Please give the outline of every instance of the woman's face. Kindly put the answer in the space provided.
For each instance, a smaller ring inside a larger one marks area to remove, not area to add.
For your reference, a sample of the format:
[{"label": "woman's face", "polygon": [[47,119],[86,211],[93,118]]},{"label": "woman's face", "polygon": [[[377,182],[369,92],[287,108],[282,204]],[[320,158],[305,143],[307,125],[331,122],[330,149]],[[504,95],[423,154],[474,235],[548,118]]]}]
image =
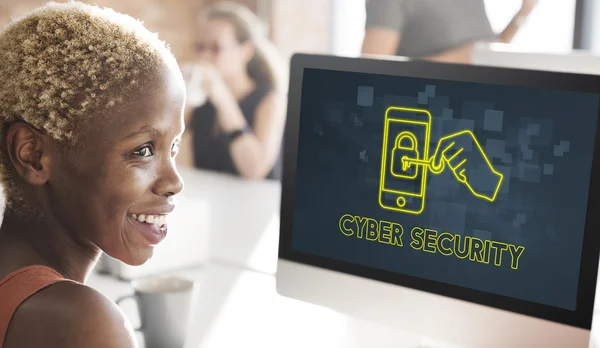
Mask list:
[{"label": "woman's face", "polygon": [[[49,205],[53,215],[82,246],[96,247],[113,257],[131,265],[140,265],[152,256],[154,246],[164,239],[167,233],[165,216],[174,209],[174,196],[183,189],[183,182],[175,167],[175,158],[184,128],[183,114],[185,90],[180,77],[172,71],[165,71],[155,84],[153,90],[140,98],[130,110],[108,115],[100,121],[89,125],[81,146],[73,151],[72,158],[58,161],[57,168],[52,168],[54,179],[50,184]],[[140,221],[143,214],[145,222]]]},{"label": "woman's face", "polygon": [[214,64],[218,71],[226,78],[234,78],[244,73],[248,62],[251,57],[251,47],[249,43],[242,44],[238,42],[235,31],[234,25],[228,21],[223,19],[210,19],[201,23],[198,31],[199,36],[194,47],[200,58]]}]

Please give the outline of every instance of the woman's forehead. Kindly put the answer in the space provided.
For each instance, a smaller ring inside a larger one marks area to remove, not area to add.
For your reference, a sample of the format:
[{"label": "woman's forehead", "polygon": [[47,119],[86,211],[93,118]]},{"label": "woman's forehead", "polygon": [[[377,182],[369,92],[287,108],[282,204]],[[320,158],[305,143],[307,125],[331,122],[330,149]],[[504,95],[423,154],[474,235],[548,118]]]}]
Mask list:
[{"label": "woman's forehead", "polygon": [[185,97],[185,87],[178,72],[171,69],[164,69],[160,76],[152,81],[144,93],[129,101],[125,100],[127,107],[115,109],[114,113],[109,114],[95,127],[101,134],[102,138],[114,141],[123,138],[133,131],[145,126],[152,127],[164,133],[177,134],[181,126]]},{"label": "woman's forehead", "polygon": [[200,22],[199,29],[199,36],[216,37],[235,37],[235,29],[233,24],[229,20],[222,18],[212,18]]}]

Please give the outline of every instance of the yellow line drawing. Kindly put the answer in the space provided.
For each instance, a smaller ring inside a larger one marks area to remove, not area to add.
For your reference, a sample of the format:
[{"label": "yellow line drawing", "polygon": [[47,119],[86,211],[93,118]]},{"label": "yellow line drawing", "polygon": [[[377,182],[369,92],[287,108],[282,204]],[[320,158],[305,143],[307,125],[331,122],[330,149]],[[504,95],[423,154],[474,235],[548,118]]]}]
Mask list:
[{"label": "yellow line drawing", "polygon": [[[390,154],[391,158],[388,164],[388,141],[390,129],[390,125],[404,125],[415,128],[423,127],[425,136],[422,151],[418,146],[418,140],[414,133],[408,131],[404,131],[393,137],[395,146],[392,152],[399,150],[414,151],[417,159],[424,160],[428,158],[430,126],[431,124],[431,115],[427,110],[407,107],[392,106],[387,109],[385,114],[384,129],[382,147],[382,158],[380,175],[379,196],[379,204],[384,209],[413,214],[419,214],[424,210],[424,206],[427,175],[426,174],[426,167],[420,166],[415,166],[414,174],[408,175],[399,174],[394,168],[399,165],[394,159],[394,153]],[[392,174],[393,181],[400,180],[420,180],[419,192],[413,192],[401,190],[393,188],[393,183],[386,182],[386,173]],[[410,139],[413,145],[412,149],[407,149],[403,148],[401,142],[404,139]],[[386,194],[392,195],[396,200],[391,202],[385,199]],[[411,200],[410,204],[407,200],[407,198]],[[402,159],[400,165],[403,166]]]},{"label": "yellow line drawing", "polygon": [[446,164],[453,172],[458,181],[466,185],[472,194],[477,197],[492,202],[495,200],[500,189],[503,179],[503,174],[494,169],[494,168],[472,131],[468,130],[464,130],[442,137],[439,142],[440,145],[450,140],[466,134],[470,137],[482,156],[490,171],[498,178],[497,183],[491,195],[476,192],[469,182],[466,176],[466,168],[463,167],[467,160],[463,159],[461,162],[454,166],[450,163],[465,149],[460,147],[455,154],[449,157],[445,154],[457,144],[452,140],[441,152],[441,162],[437,166],[434,162],[439,150],[442,146],[438,146],[434,154],[428,161],[411,159],[403,156],[403,168],[415,164],[422,165],[428,167],[431,172],[435,174],[440,174],[443,170]]},{"label": "yellow line drawing", "polygon": [[[417,147],[418,141],[416,137],[412,132],[405,131],[398,134],[395,142],[395,146],[392,152],[390,170],[393,176],[399,178],[415,179],[419,170],[413,170],[411,174],[404,174],[398,173],[396,166],[400,165],[402,169],[398,172],[407,172],[408,167],[403,159],[408,156],[403,156],[399,164],[394,160],[398,157],[395,154],[396,150],[406,151],[414,153],[414,158],[419,158],[419,153]],[[412,144],[408,147],[403,145],[402,143],[406,143],[407,140]]]},{"label": "yellow line drawing", "polygon": [[[495,201],[503,181],[503,174],[495,170],[480,144],[471,130],[462,130],[443,137],[439,140],[438,145],[432,157],[428,157],[431,119],[431,115],[426,109],[421,109],[392,106],[387,109],[385,114],[383,140],[379,195],[379,204],[384,209],[414,214],[419,214],[423,211],[426,192],[426,183],[428,170],[435,174],[442,173],[447,164],[458,181],[464,184],[474,196],[491,202]],[[454,140],[460,137],[469,137],[471,141],[476,147],[494,178],[495,182],[491,195],[477,191],[468,180],[467,173],[468,164],[467,159],[461,156],[464,148],[457,146]],[[395,138],[394,147],[391,152],[391,160],[388,166],[388,140],[391,124],[397,122],[409,125],[425,126],[423,157],[419,155],[418,140],[414,133],[404,130],[398,133]],[[404,180],[421,180],[421,188],[419,193],[411,192],[394,189],[390,189],[386,183],[386,177],[388,170],[394,178]],[[405,112],[413,118],[426,118],[426,122],[411,119],[403,114],[402,118],[391,116],[389,112]],[[384,193],[397,195],[395,205],[383,200]],[[407,206],[407,197],[417,198],[417,203]],[[403,153],[400,166],[398,162],[398,153]],[[451,149],[456,151],[451,155],[448,154]],[[410,171],[412,165],[413,171]]]}]

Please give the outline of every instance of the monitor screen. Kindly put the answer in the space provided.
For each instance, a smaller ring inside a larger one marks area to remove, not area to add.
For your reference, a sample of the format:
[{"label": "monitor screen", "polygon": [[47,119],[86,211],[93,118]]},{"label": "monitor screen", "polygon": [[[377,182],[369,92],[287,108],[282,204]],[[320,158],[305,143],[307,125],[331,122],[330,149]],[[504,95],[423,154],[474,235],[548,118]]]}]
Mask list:
[{"label": "monitor screen", "polygon": [[[597,93],[550,88],[378,74],[306,67],[302,70],[297,131],[293,212],[289,239],[292,252],[341,265],[350,273],[358,266],[368,278],[371,271],[388,275],[396,283],[469,300],[478,293],[505,303],[512,300],[570,311],[577,310],[579,282],[600,98]],[[444,284],[452,287],[440,288],[435,285]]]}]

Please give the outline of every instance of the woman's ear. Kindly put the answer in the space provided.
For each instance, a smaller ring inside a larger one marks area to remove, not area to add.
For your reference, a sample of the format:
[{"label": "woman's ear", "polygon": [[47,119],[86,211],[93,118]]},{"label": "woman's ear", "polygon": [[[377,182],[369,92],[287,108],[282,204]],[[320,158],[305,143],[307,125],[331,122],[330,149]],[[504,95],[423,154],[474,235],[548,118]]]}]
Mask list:
[{"label": "woman's ear", "polygon": [[5,144],[9,161],[17,173],[26,183],[36,186],[40,186],[44,184],[49,180],[50,174],[50,165],[52,152],[56,146],[52,146],[50,137],[29,124],[24,122],[17,122],[9,127],[7,132]]}]

